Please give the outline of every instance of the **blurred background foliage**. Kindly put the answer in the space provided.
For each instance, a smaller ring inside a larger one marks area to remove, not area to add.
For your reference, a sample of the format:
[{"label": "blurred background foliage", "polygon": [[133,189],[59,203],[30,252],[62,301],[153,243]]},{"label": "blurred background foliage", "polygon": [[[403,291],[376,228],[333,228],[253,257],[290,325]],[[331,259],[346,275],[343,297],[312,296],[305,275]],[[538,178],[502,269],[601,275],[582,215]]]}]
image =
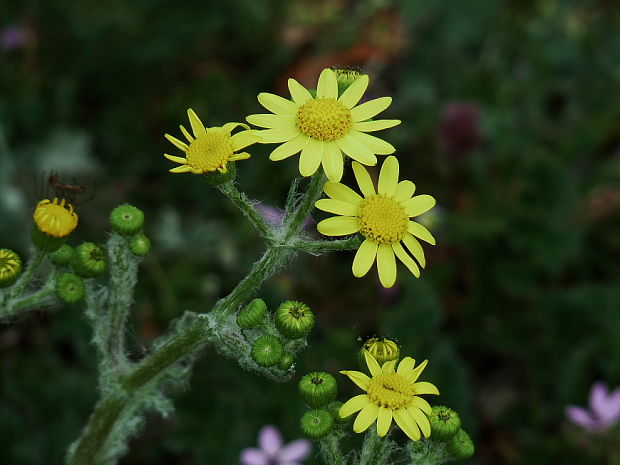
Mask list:
[{"label": "blurred background foliage", "polygon": [[[261,110],[255,98],[260,90],[285,94],[289,75],[312,88],[322,67],[358,64],[371,76],[370,96],[392,95],[395,100],[385,116],[403,120],[400,126],[382,134],[398,148],[402,175],[438,199],[437,213],[425,219],[438,236],[438,246],[427,248],[428,269],[418,281],[403,272],[396,288],[382,290],[374,273],[358,282],[350,275],[352,252],[318,258],[301,257],[295,268],[272,279],[261,294],[273,308],[288,298],[306,301],[319,317],[310,348],[298,362],[298,371],[355,369],[360,338],[376,334],[398,338],[405,354],[430,361],[426,376],[442,390],[440,402],[458,409],[477,443],[476,464],[602,463],[606,451],[564,419],[566,404],[585,404],[593,380],[620,385],[620,106],[616,97],[620,81],[620,5],[612,0],[477,0],[473,3],[447,0],[251,0],[170,2],[161,0],[26,0],[0,3],[0,244],[27,256],[30,211],[46,189],[45,176],[51,169],[86,186],[95,198],[79,206],[80,224],[73,240],[104,240],[110,208],[126,201],[145,209],[155,250],[142,266],[132,329],[135,358],[186,309],[205,311],[244,275],[263,247],[237,212],[198,176],[167,174],[171,165],[161,154],[171,149],[162,133],[176,133],[190,105],[209,126],[237,120]],[[37,312],[0,327],[0,462],[13,465],[62,463],[65,446],[77,437],[96,399],[96,361],[82,309],[69,307]],[[208,349],[196,367],[190,390],[178,396],[176,415],[167,421],[152,417],[122,464],[237,464],[240,449],[255,445],[257,429],[269,422],[283,429],[287,441],[299,436],[298,420],[303,410],[294,382],[279,386],[253,376]],[[249,194],[269,205],[282,207],[288,185],[298,169],[293,159],[276,164],[267,161],[268,146],[254,146],[252,159],[239,164],[239,183]],[[356,390],[341,378],[341,400]]]}]

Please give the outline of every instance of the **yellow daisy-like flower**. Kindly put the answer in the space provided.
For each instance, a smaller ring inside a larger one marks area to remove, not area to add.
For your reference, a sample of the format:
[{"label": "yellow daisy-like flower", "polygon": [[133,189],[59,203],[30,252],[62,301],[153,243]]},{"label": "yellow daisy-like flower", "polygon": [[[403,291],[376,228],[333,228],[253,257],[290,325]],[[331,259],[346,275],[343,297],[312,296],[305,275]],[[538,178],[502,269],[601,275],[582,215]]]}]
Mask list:
[{"label": "yellow daisy-like flower", "polygon": [[341,215],[323,220],[316,226],[321,235],[338,236],[353,234],[359,232],[366,238],[356,253],[352,266],[353,276],[362,277],[369,271],[376,259],[379,277],[383,286],[389,288],[395,283],[397,272],[395,256],[417,277],[421,274],[418,265],[402,246],[401,241],[424,269],[426,263],[423,250],[418,238],[433,245],[437,243],[431,233],[422,225],[410,219],[428,211],[436,204],[435,199],[429,195],[420,195],[414,196],[415,186],[411,181],[405,180],[398,183],[399,171],[398,160],[393,155],[386,159],[381,168],[377,192],[366,169],[357,162],[353,162],[354,174],[364,198],[348,187],[340,183],[326,182],[323,189],[330,198],[317,201],[315,206],[324,211]]},{"label": "yellow daisy-like flower", "polygon": [[427,415],[431,414],[432,410],[428,402],[419,396],[427,394],[439,394],[438,389],[432,384],[428,382],[416,382],[419,376],[427,365],[427,359],[415,368],[415,360],[406,356],[398,365],[396,370],[397,360],[385,362],[381,367],[372,355],[365,351],[366,361],[372,377],[358,371],[340,371],[367,393],[353,397],[344,404],[339,411],[340,417],[345,418],[359,411],[353,426],[354,432],[358,433],[365,432],[376,420],[377,424],[377,432],[380,437],[385,436],[389,430],[393,419],[409,438],[416,441],[421,438],[420,431],[427,439],[430,434],[430,424]]},{"label": "yellow daisy-like flower", "polygon": [[[173,173],[181,173],[190,172],[194,174],[200,174],[214,172],[227,173],[227,163],[250,158],[250,154],[246,152],[234,153],[261,140],[256,131],[250,130],[246,124],[233,122],[225,124],[221,127],[214,127],[206,128],[192,109],[188,109],[188,114],[193,136],[181,124],[179,128],[188,141],[188,144],[168,134],[164,136],[174,145],[185,153],[185,158],[164,154],[165,158],[182,165],[168,170]],[[230,134],[238,125],[246,129],[233,135]]]},{"label": "yellow daisy-like flower", "polygon": [[288,85],[293,101],[268,93],[258,94],[259,103],[274,114],[258,114],[247,116],[247,122],[266,129],[259,131],[262,138],[261,143],[282,143],[270,155],[271,161],[279,161],[301,152],[299,163],[299,170],[302,176],[309,176],[316,172],[321,164],[329,180],[337,183],[343,177],[343,153],[363,164],[372,166],[377,163],[376,155],[385,155],[393,153],[395,149],[391,144],[366,133],[396,126],[401,120],[369,120],[391,105],[391,97],[379,98],[357,105],[367,88],[369,80],[367,75],[360,75],[339,97],[337,77],[331,69],[324,69],[319,78],[315,97],[305,88],[294,79],[288,79]]},{"label": "yellow daisy-like flower", "polygon": [[54,197],[53,201],[46,199],[38,203],[33,215],[34,222],[39,230],[44,233],[57,238],[62,238],[67,236],[74,230],[78,223],[78,216],[75,212],[71,204],[66,203],[65,199],[60,200]]}]

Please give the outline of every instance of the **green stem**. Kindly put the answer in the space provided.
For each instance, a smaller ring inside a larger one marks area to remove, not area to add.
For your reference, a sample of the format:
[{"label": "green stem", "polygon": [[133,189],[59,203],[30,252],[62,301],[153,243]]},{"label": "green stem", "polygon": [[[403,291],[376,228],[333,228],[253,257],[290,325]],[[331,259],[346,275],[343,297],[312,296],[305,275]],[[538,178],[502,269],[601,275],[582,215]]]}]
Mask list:
[{"label": "green stem", "polygon": [[23,273],[17,281],[13,286],[11,290],[11,296],[15,297],[21,294],[27,287],[30,283],[34,276],[36,272],[42,263],[45,257],[45,253],[35,247],[34,253],[31,259],[25,269]]},{"label": "green stem", "polygon": [[313,210],[315,202],[322,196],[324,183],[326,178],[322,170],[315,173],[311,178],[307,192],[301,200],[297,208],[291,216],[289,211],[290,219],[288,223],[288,229],[284,238],[285,241],[289,240],[297,234],[303,225],[312,210]]},{"label": "green stem", "polygon": [[330,434],[320,441],[320,452],[323,459],[326,465],[345,465],[345,460],[341,452],[339,447],[339,443],[338,439],[335,434]]},{"label": "green stem", "polygon": [[[45,303],[47,303],[49,297],[53,295],[55,291],[55,287],[58,276],[60,273],[55,269],[52,273],[47,282],[40,290],[20,300],[15,301],[12,306],[13,312],[28,308],[36,308]],[[48,303],[51,303],[55,300],[53,300]]]},{"label": "green stem", "polygon": [[243,193],[236,188],[233,181],[229,181],[218,185],[217,188],[221,193],[228,197],[237,208],[247,217],[261,237],[268,239],[270,239],[272,235],[271,229],[256,210],[253,205],[253,202]]},{"label": "green stem", "polygon": [[316,241],[314,240],[300,240],[294,244],[295,248],[315,256],[318,256],[328,252],[353,250],[358,249],[362,242],[362,239],[358,234],[347,239],[341,240],[320,240]]},{"label": "green stem", "polygon": [[387,434],[384,438],[379,437],[375,426],[373,426],[367,432],[364,439],[359,465],[382,465],[388,463],[390,450],[390,442]]}]

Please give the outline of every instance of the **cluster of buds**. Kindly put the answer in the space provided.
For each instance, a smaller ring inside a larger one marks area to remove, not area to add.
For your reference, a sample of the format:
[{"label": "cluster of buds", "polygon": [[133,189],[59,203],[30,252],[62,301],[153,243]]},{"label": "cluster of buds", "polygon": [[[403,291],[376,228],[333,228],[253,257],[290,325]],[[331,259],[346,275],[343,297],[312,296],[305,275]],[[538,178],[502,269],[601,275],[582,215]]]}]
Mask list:
[{"label": "cluster of buds", "polygon": [[471,457],[474,452],[474,444],[467,432],[461,428],[461,421],[459,415],[453,410],[444,406],[434,406],[429,417],[431,428],[430,440],[436,442],[445,443],[448,452],[456,459],[463,459]]},{"label": "cluster of buds", "polygon": [[144,219],[144,214],[140,209],[128,204],[124,204],[111,211],[110,218],[110,223],[113,231],[127,238],[131,250],[134,255],[141,257],[146,256],[150,251],[151,247],[151,243],[148,237],[143,233]]},{"label": "cluster of buds", "polygon": [[309,410],[305,412],[300,421],[300,427],[304,435],[312,439],[319,439],[323,438],[332,432],[338,423],[345,423],[349,420],[341,418],[338,413],[343,403],[336,400],[338,388],[336,379],[330,374],[326,372],[311,372],[302,377],[299,383],[299,391]]},{"label": "cluster of buds", "polygon": [[236,320],[238,325],[251,343],[251,357],[257,365],[264,368],[277,367],[282,370],[287,371],[293,367],[295,353],[301,346],[299,342],[304,342],[314,325],[315,320],[314,315],[310,308],[302,302],[292,301],[286,301],[280,305],[273,315],[268,311],[266,303],[261,298],[256,298],[240,311]]}]

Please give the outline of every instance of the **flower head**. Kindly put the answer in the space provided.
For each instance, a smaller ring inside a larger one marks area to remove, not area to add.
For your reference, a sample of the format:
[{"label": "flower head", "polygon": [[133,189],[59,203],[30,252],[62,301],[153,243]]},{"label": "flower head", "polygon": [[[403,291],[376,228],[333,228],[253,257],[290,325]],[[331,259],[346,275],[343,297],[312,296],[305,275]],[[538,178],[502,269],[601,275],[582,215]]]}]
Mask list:
[{"label": "flower head", "polygon": [[[225,124],[221,127],[214,127],[206,128],[192,109],[188,109],[188,114],[193,136],[181,124],[180,129],[188,142],[188,144],[168,134],[164,136],[174,145],[185,153],[185,158],[164,154],[165,158],[182,165],[168,170],[173,173],[181,173],[190,172],[194,174],[200,174],[214,172],[226,173],[228,163],[249,158],[250,154],[246,152],[234,153],[259,141],[260,137],[245,124],[232,122]],[[238,125],[247,129],[231,136],[231,133]]]},{"label": "flower head", "polygon": [[426,360],[415,368],[415,360],[407,356],[397,365],[397,360],[386,362],[380,367],[375,358],[366,351],[364,355],[372,377],[358,371],[340,371],[367,393],[353,397],[340,408],[339,414],[343,419],[359,411],[353,426],[354,433],[362,433],[376,421],[378,435],[382,437],[386,435],[390,428],[393,419],[409,438],[415,441],[421,438],[420,432],[427,438],[430,434],[430,424],[427,415],[431,415],[432,409],[428,402],[419,396],[426,394],[439,394],[437,388],[429,382],[416,382],[427,364]]},{"label": "flower head", "polygon": [[240,457],[242,465],[298,465],[309,456],[311,448],[310,442],[306,440],[296,440],[285,446],[281,435],[276,427],[268,425],[261,429],[258,436],[258,440],[260,448],[248,448],[243,450]]},{"label": "flower head", "polygon": [[34,212],[33,217],[35,224],[40,231],[50,236],[57,238],[62,238],[67,236],[74,230],[78,223],[78,216],[74,211],[72,205],[66,203],[65,199],[60,200],[54,197],[53,202],[47,199],[39,202]]},{"label": "flower head", "polygon": [[376,154],[383,155],[394,153],[395,149],[391,144],[365,133],[393,127],[401,122],[397,120],[369,120],[391,105],[391,97],[379,98],[357,105],[367,88],[369,80],[367,75],[359,75],[339,97],[337,75],[330,69],[324,69],[319,78],[315,97],[305,88],[294,79],[288,79],[288,85],[293,101],[268,93],[258,94],[259,103],[274,114],[259,114],[251,115],[246,118],[249,123],[268,129],[258,131],[262,138],[261,143],[283,143],[270,154],[271,161],[279,161],[301,152],[299,163],[299,170],[302,176],[309,176],[316,172],[321,164],[328,178],[335,183],[341,180],[343,172],[343,161],[342,152],[363,164],[372,166],[377,163]]},{"label": "flower head", "polygon": [[352,269],[354,276],[361,277],[367,274],[376,259],[379,277],[383,286],[389,288],[395,283],[397,273],[395,256],[418,278],[420,274],[419,267],[401,244],[401,241],[424,269],[426,263],[424,253],[419,239],[434,245],[435,240],[431,233],[422,225],[409,219],[429,211],[435,204],[435,199],[429,195],[413,195],[416,186],[408,180],[398,182],[399,168],[398,160],[391,155],[382,163],[377,192],[366,169],[358,163],[353,162],[354,174],[364,198],[345,185],[328,181],[323,189],[330,198],[317,201],[316,208],[339,215],[322,221],[316,226],[321,235],[336,236],[353,234],[359,232],[366,238],[358,250],[353,262]]},{"label": "flower head", "polygon": [[609,392],[605,383],[599,382],[594,383],[590,391],[589,402],[589,409],[575,406],[568,406],[566,409],[566,414],[569,420],[590,432],[598,433],[606,430],[620,422],[620,388],[616,388],[613,392]]},{"label": "flower head", "polygon": [[0,287],[8,286],[14,283],[20,275],[22,270],[22,262],[18,254],[9,249],[0,249]]},{"label": "flower head", "polygon": [[361,353],[362,358],[365,363],[365,357],[364,352],[367,351],[376,359],[379,364],[382,364],[388,361],[399,359],[399,346],[394,340],[387,338],[382,338],[372,337],[364,343]]}]

